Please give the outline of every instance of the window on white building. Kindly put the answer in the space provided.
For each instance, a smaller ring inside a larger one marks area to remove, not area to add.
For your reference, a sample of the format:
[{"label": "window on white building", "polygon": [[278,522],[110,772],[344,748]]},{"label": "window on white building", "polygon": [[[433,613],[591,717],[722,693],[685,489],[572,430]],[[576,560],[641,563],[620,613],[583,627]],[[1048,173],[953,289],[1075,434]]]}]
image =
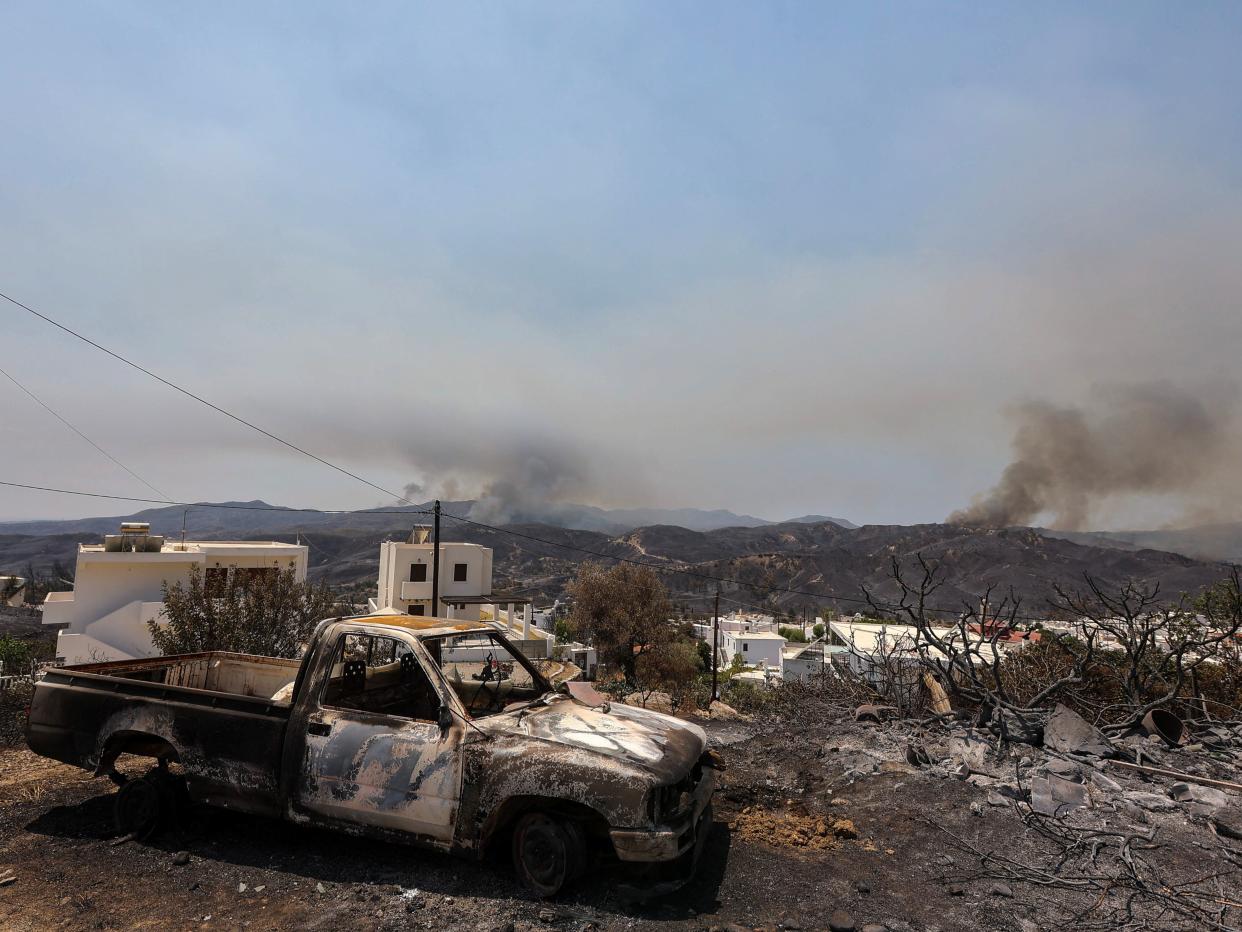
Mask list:
[{"label": "window on white building", "polygon": [[467,582],[468,564],[464,563],[456,563],[454,566],[454,582]]},{"label": "window on white building", "polygon": [[427,578],[427,565],[423,563],[413,563],[410,568],[410,582],[417,583],[426,582]]}]

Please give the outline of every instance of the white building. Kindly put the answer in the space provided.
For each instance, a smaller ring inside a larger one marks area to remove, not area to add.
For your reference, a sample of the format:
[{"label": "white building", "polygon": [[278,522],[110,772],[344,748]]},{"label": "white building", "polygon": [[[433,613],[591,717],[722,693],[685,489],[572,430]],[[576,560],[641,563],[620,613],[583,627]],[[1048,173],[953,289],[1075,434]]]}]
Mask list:
[{"label": "white building", "polygon": [[820,641],[808,643],[794,643],[782,649],[782,675],[784,680],[805,682],[822,675],[834,675],[833,656],[847,652],[845,648],[832,646]]},{"label": "white building", "polygon": [[481,545],[459,542],[441,542],[438,595],[441,605],[432,607],[434,546],[428,539],[428,529],[420,527],[414,530],[407,542],[387,541],[381,543],[377,595],[371,606],[372,610],[390,609],[408,614],[480,620],[480,605],[490,604],[490,600],[483,600],[492,592],[492,550]]},{"label": "white building", "polygon": [[120,534],[105,536],[103,544],[79,546],[73,590],[48,593],[43,608],[43,624],[60,626],[56,651],[58,663],[72,664],[145,657],[156,654],[146,623],[162,615],[164,584],[186,583],[194,566],[202,572],[206,586],[223,585],[233,574],[276,572],[292,568],[299,582],[307,577],[308,547],[276,542],[196,541],[168,543],[162,536],[149,534],[149,524],[122,524]]},{"label": "white building", "polygon": [[786,643],[785,638],[778,634],[761,631],[740,632],[722,631],[720,649],[723,656],[721,665],[726,666],[732,663],[734,657],[738,655],[747,666],[770,667],[778,672],[782,666],[782,651]]}]

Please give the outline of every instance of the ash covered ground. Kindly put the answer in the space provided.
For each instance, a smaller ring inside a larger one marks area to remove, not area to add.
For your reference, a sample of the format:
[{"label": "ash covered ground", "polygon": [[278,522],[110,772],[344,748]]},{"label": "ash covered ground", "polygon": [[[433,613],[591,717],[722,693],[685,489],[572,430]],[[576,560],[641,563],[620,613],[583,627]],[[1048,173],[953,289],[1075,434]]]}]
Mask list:
[{"label": "ash covered ground", "polygon": [[[477,864],[399,846],[365,841],[214,810],[195,809],[179,828],[153,840],[116,843],[110,781],[31,755],[20,743],[0,749],[0,925],[11,930],[74,929],[698,929],[1038,930],[1059,927],[1177,929],[1242,927],[1242,795],[1201,787],[1176,790],[1176,780],[1123,770],[1090,753],[1063,753],[1017,744],[998,750],[995,736],[959,722],[856,721],[852,710],[806,693],[759,717],[700,719],[729,764],[716,797],[716,820],[697,878],[675,894],[643,902],[621,893],[623,874],[602,868],[555,902],[537,901],[519,887],[506,863]],[[1227,725],[1178,750],[1139,735],[1116,743],[1116,756],[1218,779],[1238,778],[1242,731]],[[1054,816],[1039,815],[1031,806],[1047,809],[1051,793]]]}]

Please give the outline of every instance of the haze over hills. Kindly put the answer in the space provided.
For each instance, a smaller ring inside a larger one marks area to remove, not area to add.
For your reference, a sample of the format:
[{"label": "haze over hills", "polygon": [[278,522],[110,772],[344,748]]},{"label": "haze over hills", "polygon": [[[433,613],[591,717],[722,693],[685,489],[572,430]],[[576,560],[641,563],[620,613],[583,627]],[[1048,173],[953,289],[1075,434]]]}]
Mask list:
[{"label": "haze over hills", "polygon": [[1091,545],[1124,549],[1140,549],[1147,548],[1174,552],[1201,559],[1242,563],[1242,522],[1212,524],[1180,529],[1166,529],[1142,531],[1095,531],[1081,532],[1040,529],[1045,535]]},{"label": "haze over hills", "polygon": [[[344,528],[371,529],[393,527],[402,514],[410,515],[409,524],[429,523],[432,504],[384,506],[368,511],[333,514],[284,508],[258,500],[243,502],[206,503],[195,507],[171,506],[149,508],[127,515],[78,519],[0,522],[0,534],[101,534],[114,532],[121,521],[147,521],[156,534],[181,534],[184,516],[187,535],[220,537],[232,534],[247,535],[293,528]],[[611,509],[568,503],[544,503],[524,510],[511,510],[507,524],[539,523],[551,526],[618,534],[647,525],[675,525],[699,532],[728,527],[754,527],[775,525],[779,522],[721,509],[707,510],[692,508],[669,509],[651,508]],[[488,523],[497,523],[477,516],[475,500],[442,501],[442,510],[447,514],[469,517]],[[789,522],[816,523],[827,521],[849,529],[858,526],[844,519],[809,514]]]},{"label": "haze over hills", "polygon": [[[844,526],[841,522],[806,517],[780,523],[735,524],[701,530],[665,523],[608,531],[520,522],[490,529],[444,519],[444,537],[493,547],[496,591],[518,588],[543,600],[560,596],[583,560],[619,557],[642,561],[663,569],[662,577],[680,604],[706,609],[720,580],[724,606],[747,605],[801,612],[831,605],[846,611],[861,610],[864,587],[886,601],[897,596],[888,571],[894,557],[909,565],[919,553],[943,566],[945,583],[937,595],[938,605],[952,609],[975,603],[988,586],[1015,593],[1034,612],[1044,611],[1054,586],[1075,588],[1088,573],[1110,585],[1131,579],[1159,581],[1166,593],[1194,592],[1222,578],[1220,563],[1142,547],[1142,540],[1126,541],[1117,536],[1067,535],[1031,528],[980,529],[945,524]],[[188,536],[301,540],[310,546],[311,575],[338,583],[374,581],[380,541],[405,537],[413,524],[427,521],[418,508],[389,508],[345,515],[263,510],[263,503],[229,503],[248,507],[191,509]],[[0,524],[0,570],[19,572],[29,563],[44,569],[57,560],[71,567],[78,544],[115,530],[121,517]],[[179,535],[183,508],[151,509],[125,518],[150,521],[155,532]],[[693,514],[703,521],[744,518],[728,511]],[[467,514],[471,502],[443,503],[447,513]]]}]

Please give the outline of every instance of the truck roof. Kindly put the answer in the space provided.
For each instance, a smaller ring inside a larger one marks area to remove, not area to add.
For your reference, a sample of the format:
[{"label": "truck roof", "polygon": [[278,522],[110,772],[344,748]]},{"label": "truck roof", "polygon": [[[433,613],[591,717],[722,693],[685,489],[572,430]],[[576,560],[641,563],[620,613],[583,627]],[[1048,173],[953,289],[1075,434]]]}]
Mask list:
[{"label": "truck roof", "polygon": [[412,632],[421,637],[431,637],[466,631],[478,631],[495,632],[495,628],[486,622],[411,615],[394,611],[383,611],[357,616],[343,616],[337,621],[366,622],[388,626],[399,627]]}]

